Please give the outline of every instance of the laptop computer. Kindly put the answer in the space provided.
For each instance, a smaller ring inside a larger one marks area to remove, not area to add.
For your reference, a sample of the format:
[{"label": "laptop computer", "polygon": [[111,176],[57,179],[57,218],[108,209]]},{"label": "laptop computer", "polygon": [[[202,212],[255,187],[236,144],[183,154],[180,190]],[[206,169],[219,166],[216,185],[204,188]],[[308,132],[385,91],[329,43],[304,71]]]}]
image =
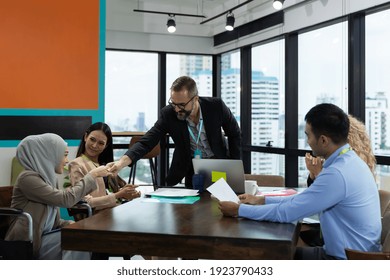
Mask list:
[{"label": "laptop computer", "polygon": [[245,178],[243,164],[242,160],[222,159],[196,159],[192,159],[195,174],[203,174],[205,178],[204,187],[205,189],[215,182],[212,182],[212,172],[221,172],[226,174],[226,180],[228,184],[233,190],[236,193],[240,194],[245,192]]}]

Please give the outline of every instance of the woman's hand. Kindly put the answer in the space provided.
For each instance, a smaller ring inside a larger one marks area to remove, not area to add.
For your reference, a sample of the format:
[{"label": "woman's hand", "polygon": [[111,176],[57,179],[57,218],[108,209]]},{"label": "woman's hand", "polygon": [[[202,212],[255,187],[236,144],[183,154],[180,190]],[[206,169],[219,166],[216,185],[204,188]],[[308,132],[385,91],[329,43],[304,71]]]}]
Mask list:
[{"label": "woman's hand", "polygon": [[108,171],[108,167],[104,166],[100,166],[90,171],[89,174],[91,174],[94,178],[101,177],[105,177],[111,175],[112,175],[112,173]]},{"label": "woman's hand", "polygon": [[125,185],[124,187],[120,189],[116,194],[115,192],[115,196],[118,200],[118,198],[122,198],[129,201],[135,198],[137,198],[141,196],[141,193],[135,189],[139,186],[133,185]]}]

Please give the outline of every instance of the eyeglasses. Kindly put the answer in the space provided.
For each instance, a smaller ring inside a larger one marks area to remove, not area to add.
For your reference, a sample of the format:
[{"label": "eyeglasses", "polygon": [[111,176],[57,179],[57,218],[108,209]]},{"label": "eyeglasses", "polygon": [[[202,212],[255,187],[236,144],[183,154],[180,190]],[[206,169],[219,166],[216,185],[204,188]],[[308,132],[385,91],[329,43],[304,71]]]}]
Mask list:
[{"label": "eyeglasses", "polygon": [[169,99],[168,103],[174,110],[176,107],[179,108],[181,110],[185,110],[185,108],[187,105],[188,104],[195,98],[193,97],[197,97],[196,96],[195,94],[188,102],[184,103],[177,104],[172,102],[170,97],[170,99]]}]

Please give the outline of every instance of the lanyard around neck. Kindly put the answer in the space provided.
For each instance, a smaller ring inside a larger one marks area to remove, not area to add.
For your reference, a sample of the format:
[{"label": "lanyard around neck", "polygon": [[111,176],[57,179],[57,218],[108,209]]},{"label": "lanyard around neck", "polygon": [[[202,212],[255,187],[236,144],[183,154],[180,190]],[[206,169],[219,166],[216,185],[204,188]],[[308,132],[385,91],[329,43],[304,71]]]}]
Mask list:
[{"label": "lanyard around neck", "polygon": [[340,150],[339,156],[344,154],[352,150],[352,147],[347,147],[349,148],[346,148],[341,151]]},{"label": "lanyard around neck", "polygon": [[199,127],[198,136],[196,140],[195,136],[192,131],[190,127],[188,125],[187,127],[190,134],[190,135],[195,142],[195,143],[197,146],[200,138],[201,130],[202,132],[203,121],[204,120],[200,119],[200,123]]}]

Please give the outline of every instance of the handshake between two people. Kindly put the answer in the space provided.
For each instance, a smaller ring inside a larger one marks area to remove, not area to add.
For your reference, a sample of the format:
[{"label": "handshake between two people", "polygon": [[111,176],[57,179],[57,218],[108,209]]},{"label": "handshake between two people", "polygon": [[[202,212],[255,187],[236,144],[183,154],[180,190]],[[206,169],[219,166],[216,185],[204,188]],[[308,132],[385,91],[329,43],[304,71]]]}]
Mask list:
[{"label": "handshake between two people", "polygon": [[265,197],[263,196],[257,196],[249,194],[243,194],[238,196],[239,200],[239,203],[234,202],[230,201],[219,201],[219,208],[222,213],[224,216],[233,217],[237,217],[238,215],[239,205],[241,204],[260,205],[264,205],[265,203]]},{"label": "handshake between two people", "polygon": [[123,156],[120,160],[113,162],[111,162],[105,165],[100,166],[90,171],[89,173],[96,178],[98,177],[115,176],[116,176],[121,169],[126,166],[131,164],[131,162],[132,162],[130,158],[126,156]]},{"label": "handshake between two people", "polygon": [[[100,166],[94,169],[89,172],[94,178],[101,177],[113,176],[117,176],[119,171],[125,166],[131,163],[127,163],[127,161],[122,161],[120,160],[115,162],[111,162],[104,166]],[[129,201],[135,198],[137,198],[141,196],[141,192],[135,189],[139,186],[137,185],[126,184],[115,193],[115,197],[118,199],[123,199],[121,200]]]}]

